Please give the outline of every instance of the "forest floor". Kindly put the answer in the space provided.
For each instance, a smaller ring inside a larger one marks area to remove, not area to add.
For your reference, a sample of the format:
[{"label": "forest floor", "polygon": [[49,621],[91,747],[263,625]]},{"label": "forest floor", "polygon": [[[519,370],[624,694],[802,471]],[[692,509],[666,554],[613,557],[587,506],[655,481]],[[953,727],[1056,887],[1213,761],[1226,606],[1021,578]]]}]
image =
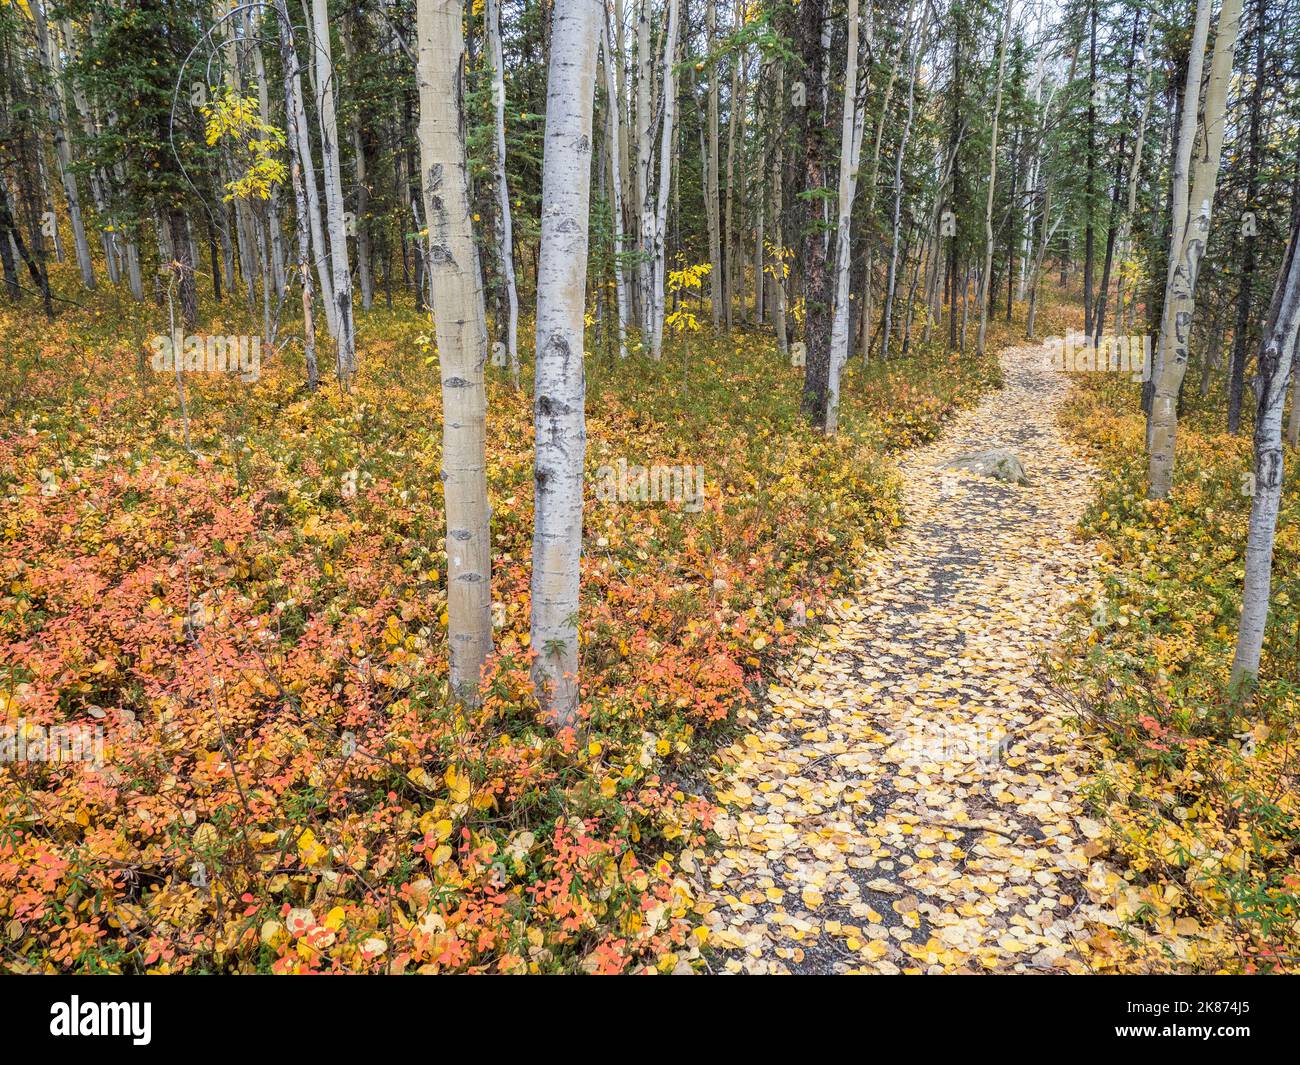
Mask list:
[{"label": "forest floor", "polygon": [[[662,362],[596,351],[588,362],[588,471],[664,463],[704,469],[704,507],[592,500],[583,559],[584,727],[554,735],[538,719],[527,674],[533,402],[492,373],[487,471],[493,503],[495,660],[482,709],[469,721],[445,698],[446,624],[438,372],[427,319],[407,304],[362,315],[362,370],[352,392],[303,390],[301,357],[291,347],[267,353],[260,380],[187,373],[183,415],[175,375],[149,372],[150,337],[166,327],[162,309],[103,290],[50,323],[20,307],[0,307],[0,657],[0,723],[27,730],[64,725],[103,737],[103,765],[32,760],[0,777],[0,966],[24,972],[683,972],[707,968],[910,971],[1279,971],[1300,955],[1300,487],[1287,484],[1277,542],[1275,615],[1260,692],[1247,717],[1223,698],[1240,600],[1250,439],[1222,434],[1214,405],[1189,396],[1174,495],[1148,503],[1138,385],[1109,373],[1064,380],[1023,340],[1024,318],[992,322],[986,359],[920,340],[906,357],[847,366],[840,435],[830,440],[807,427],[799,408],[801,377],[760,329],[673,340]],[[998,444],[1019,452],[1034,483],[1018,488],[942,469],[953,455]],[[258,327],[230,303],[205,308],[207,328],[229,335]],[[1079,325],[1064,292],[1039,311],[1044,335]]]},{"label": "forest floor", "polygon": [[[149,371],[151,338],[167,327],[165,308],[129,302],[107,287],[49,323],[21,307],[0,307],[0,333],[9,349],[0,384],[0,722],[22,728],[71,727],[103,738],[102,765],[31,760],[0,776],[0,818],[16,827],[0,839],[0,965],[22,971],[132,972],[675,971],[698,969],[707,940],[694,875],[715,815],[703,771],[774,671],[820,630],[864,549],[887,542],[904,522],[893,456],[928,439],[1001,380],[997,362],[917,340],[908,356],[846,367],[840,435],[831,440],[809,429],[799,410],[802,377],[761,330],[673,339],[662,362],[595,349],[588,361],[588,464],[592,478],[639,465],[703,470],[706,498],[698,514],[679,501],[591,500],[583,562],[583,728],[552,733],[538,717],[527,673],[533,400],[492,372],[487,475],[493,504],[495,657],[482,705],[469,721],[446,696],[446,624],[438,369],[427,317],[405,304],[360,315],[361,371],[351,392],[306,389],[296,348],[268,349],[256,382],[225,374],[186,373],[182,409],[175,375]],[[250,333],[258,325],[230,301],[205,307],[204,326],[220,334]],[[1020,322],[991,322],[990,352],[1011,341]],[[1062,329],[1071,311],[1045,307],[1046,328]]]},{"label": "forest floor", "polygon": [[[722,841],[705,873],[712,898],[710,943],[732,948],[717,964],[731,972],[1088,971],[1085,924],[1103,915],[1087,895],[1088,845],[1103,827],[1085,815],[1086,748],[1052,689],[1043,658],[1061,633],[1063,608],[1096,595],[1095,549],[1075,535],[1097,475],[1056,422],[1071,383],[1048,364],[1045,346],[1027,345],[1002,352],[1005,387],[955,417],[939,440],[911,452],[901,463],[907,525],[890,545],[869,551],[860,572],[861,591],[772,685],[752,731],[719,753],[716,781],[726,813],[715,825]],[[997,447],[1019,454],[1033,484],[1008,484],[944,467],[958,455]]]}]

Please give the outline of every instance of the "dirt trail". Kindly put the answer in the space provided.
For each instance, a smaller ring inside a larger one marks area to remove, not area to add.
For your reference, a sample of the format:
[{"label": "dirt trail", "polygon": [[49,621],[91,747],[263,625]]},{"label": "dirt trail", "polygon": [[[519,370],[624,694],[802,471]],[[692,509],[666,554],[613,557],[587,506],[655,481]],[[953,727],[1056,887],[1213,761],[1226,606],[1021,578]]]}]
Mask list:
[{"label": "dirt trail", "polygon": [[[707,917],[727,971],[763,972],[1081,971],[1076,942],[1085,935],[1087,840],[1100,829],[1082,811],[1082,753],[1037,664],[1060,630],[1063,603],[1093,597],[1092,552],[1072,535],[1096,476],[1055,425],[1069,382],[1047,363],[1040,345],[1004,352],[1005,387],[951,421],[940,440],[908,454],[902,463],[908,523],[894,543],[865,561],[863,592],[770,690],[751,733],[721,753],[717,783],[728,814],[719,825],[723,841],[703,871],[713,909]],[[999,446],[1019,454],[1033,483],[1021,487],[943,468],[951,457]]]}]

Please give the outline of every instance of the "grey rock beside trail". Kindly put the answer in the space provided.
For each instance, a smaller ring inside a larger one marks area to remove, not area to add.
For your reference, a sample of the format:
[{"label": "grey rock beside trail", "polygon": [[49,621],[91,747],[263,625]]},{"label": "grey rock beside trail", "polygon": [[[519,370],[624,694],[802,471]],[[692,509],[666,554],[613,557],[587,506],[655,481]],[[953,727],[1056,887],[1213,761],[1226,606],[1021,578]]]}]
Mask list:
[{"label": "grey rock beside trail", "polygon": [[994,478],[1006,482],[1024,485],[1031,484],[1020,459],[1011,451],[1002,449],[994,449],[960,456],[946,463],[947,468],[966,469],[981,476]]}]

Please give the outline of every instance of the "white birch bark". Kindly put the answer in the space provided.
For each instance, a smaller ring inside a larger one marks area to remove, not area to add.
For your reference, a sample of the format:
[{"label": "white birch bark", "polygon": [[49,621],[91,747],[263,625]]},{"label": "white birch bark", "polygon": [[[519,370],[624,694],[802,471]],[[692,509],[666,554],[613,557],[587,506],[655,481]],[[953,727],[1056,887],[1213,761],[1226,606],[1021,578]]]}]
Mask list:
[{"label": "white birch bark", "polygon": [[[719,171],[719,63],[715,60],[710,67],[707,107],[707,151],[705,157],[705,202],[711,267],[709,283],[712,325],[717,330],[721,320],[723,307],[723,270],[719,216],[720,204]],[[712,52],[716,44],[717,26],[716,0],[707,0],[705,18],[707,51]],[[669,73],[665,66],[665,87]]]},{"label": "white birch bark", "polygon": [[628,318],[627,286],[621,259],[623,248],[622,190],[623,179],[618,138],[618,119],[620,107],[617,94],[617,69],[608,22],[608,9],[606,9],[602,41],[607,95],[610,148],[614,266],[617,313],[618,352],[620,359],[627,358],[626,333]]},{"label": "white birch bark", "polygon": [[639,217],[637,240],[639,259],[637,267],[639,308],[642,331],[647,337],[653,333],[652,267],[653,197],[651,183],[652,151],[653,136],[651,102],[652,67],[649,28],[649,0],[641,0],[638,12],[637,34],[638,84],[636,103],[637,159],[637,188],[638,200],[635,206]]},{"label": "white birch bark", "polygon": [[987,199],[985,217],[986,251],[984,265],[980,283],[980,321],[977,342],[977,353],[982,356],[985,350],[991,289],[992,268],[994,252],[993,210],[997,168],[997,156],[1001,106],[1006,62],[1007,47],[1013,4],[1008,0],[1000,38],[999,61],[992,125]]},{"label": "white birch bark", "polygon": [[881,360],[887,359],[892,335],[892,325],[900,250],[902,207],[904,192],[904,164],[914,116],[916,83],[920,53],[924,49],[929,10],[928,5],[923,13],[909,67],[909,82],[905,121],[895,166],[894,197],[891,256],[887,272],[885,291],[885,303],[881,334]]},{"label": "white birch bark", "polygon": [[[272,187],[267,222],[269,232],[271,277],[275,298],[280,299],[283,295],[286,283],[286,250],[280,219],[280,188]],[[268,125],[272,123],[269,86],[261,43],[262,23],[254,24],[251,11],[244,14],[244,34],[249,39],[254,77],[257,84],[260,120]]]},{"label": "white birch bark", "polygon": [[1177,399],[1188,362],[1191,328],[1195,307],[1195,292],[1200,266],[1208,241],[1224,132],[1225,109],[1243,0],[1224,0],[1220,13],[1205,98],[1201,151],[1197,155],[1189,202],[1196,210],[1182,229],[1182,237],[1171,260],[1172,270],[1164,311],[1159,348],[1161,355],[1154,373],[1154,389],[1150,420],[1149,499],[1164,499],[1172,486],[1177,428]]},{"label": "white birch bark", "polygon": [[[109,204],[110,196],[109,173],[98,167],[90,174],[90,186],[104,252],[106,271],[112,284],[120,282],[123,256],[119,232],[111,225]],[[79,79],[72,79],[70,94],[82,132],[89,138],[99,134],[95,116]],[[59,24],[64,47],[69,55],[75,57],[77,42],[71,22],[65,16]],[[58,56],[57,42],[53,53]]]},{"label": "white birch bark", "polygon": [[[298,221],[296,232],[298,258],[297,266],[301,287],[303,311],[303,341],[308,390],[315,391],[319,382],[319,371],[316,350],[316,334],[314,316],[314,296],[309,232],[305,220],[309,212],[306,187],[300,154],[295,108],[289,107],[286,111],[286,140],[290,149],[290,182],[293,190]],[[296,69],[286,64],[284,73],[286,100],[293,100],[293,82],[296,76]]]},{"label": "white birch bark", "polygon": [[[783,196],[784,152],[779,126],[774,137],[774,153],[771,180],[771,207],[774,245],[776,250],[776,260],[774,264],[774,326],[778,343],[778,349],[783,357],[789,354],[787,327],[786,284],[786,264],[784,238]],[[774,107],[774,118],[779,122],[785,108],[784,67],[781,61],[777,59]]]},{"label": "white birch bark", "polygon": [[[867,197],[866,216],[869,220],[874,217],[879,171],[884,130],[889,119],[889,109],[894,89],[898,78],[905,42],[901,41],[891,64],[890,74],[883,99],[881,113],[875,128],[873,154],[867,185]],[[863,363],[868,361],[872,338],[873,297],[874,289],[874,241],[869,243],[864,271],[861,314],[863,323],[861,350]]]},{"label": "white birch bark", "polygon": [[1293,229],[1290,244],[1281,271],[1260,350],[1255,381],[1257,407],[1254,433],[1255,486],[1248,528],[1241,620],[1229,687],[1236,693],[1252,687],[1258,675],[1269,609],[1273,552],[1283,479],[1282,422],[1288,384],[1296,370],[1297,334],[1300,329],[1300,225]]},{"label": "white birch bark", "polygon": [[676,50],[679,0],[669,0],[668,18],[663,53],[663,119],[661,135],[657,209],[654,221],[653,243],[654,259],[652,274],[654,316],[651,352],[654,359],[661,359],[665,316],[666,234],[667,214],[671,184],[675,112],[677,91],[673,60]]},{"label": "white birch bark", "polygon": [[[143,302],[145,297],[139,247],[136,230],[128,230],[122,239],[129,291],[137,302]],[[113,166],[113,175],[119,186],[125,185],[126,175],[124,164],[120,160]],[[110,126],[114,123],[115,117],[110,115],[107,120]]]},{"label": "white birch bark", "polygon": [[[1041,218],[1038,223],[1039,235],[1038,244],[1030,274],[1026,337],[1031,340],[1035,338],[1039,286],[1046,252],[1062,219],[1050,224],[1053,190],[1057,167],[1044,161],[1046,172]],[[1071,52],[1069,67],[1064,80],[1065,86],[1073,82],[1082,45],[1081,35],[1075,42]],[[1050,99],[1043,117],[1043,126],[1039,137],[1045,140],[1050,120]]]},{"label": "white birch bark", "polygon": [[335,99],[335,79],[331,52],[329,18],[327,0],[312,0],[313,52],[316,75],[316,98],[320,137],[327,224],[337,332],[337,372],[341,383],[348,384],[356,370],[355,335],[352,300],[352,289],[341,179]]},{"label": "white birch bark", "polygon": [[[1165,290],[1165,308],[1169,306],[1178,256],[1188,218],[1189,179],[1193,146],[1196,139],[1198,106],[1213,0],[1198,0],[1184,87],[1184,100],[1175,145],[1171,181],[1171,225],[1168,266]],[[1153,356],[1153,377],[1158,378],[1164,361],[1164,330],[1163,323]],[[1148,441],[1149,447],[1153,428],[1149,418]]]},{"label": "white birch bark", "polygon": [[292,123],[306,200],[307,218],[298,217],[297,225],[307,225],[329,334],[337,340],[339,329],[333,291],[332,268],[322,221],[308,124],[303,99],[302,68],[293,33],[293,26],[285,0],[274,0],[279,23],[282,62],[285,68],[286,108],[292,115]]},{"label": "white birch bark", "polygon": [[[253,208],[247,200],[241,197],[228,206],[223,206],[218,213],[227,291],[234,297],[235,250],[237,246],[239,271],[243,284],[247,308],[251,313],[255,306],[258,257],[253,248],[260,248]],[[245,91],[240,60],[240,45],[237,19],[225,17],[227,13],[221,0],[213,3],[213,20],[219,22],[225,39],[223,49],[228,58],[221,66],[226,90],[242,97]],[[224,182],[234,178],[233,161],[223,156],[221,167]],[[235,219],[234,241],[232,244],[228,216],[232,207]],[[264,315],[264,341],[269,344],[269,326]]]},{"label": "white birch bark", "polygon": [[766,109],[766,124],[764,120],[764,87],[770,79],[770,62],[760,59],[755,90],[755,115],[760,144],[757,149],[759,159],[758,172],[753,200],[755,215],[755,239],[753,264],[754,278],[754,308],[755,324],[761,328],[766,318],[766,300],[767,280],[764,269],[765,259],[765,231],[767,198],[763,188],[762,176],[765,128],[776,121],[777,111],[774,98]]},{"label": "white birch bark", "polygon": [[[1032,260],[1034,235],[1032,215],[1028,220],[1022,239],[1016,291],[1016,302],[1023,302],[1027,297],[1028,263]],[[1037,189],[1044,148],[1041,129],[1030,157],[1026,189]],[[1041,40],[1038,46],[1040,50],[1036,64],[1032,95],[1033,107],[1037,110],[1042,98],[1042,88],[1046,73],[1046,56]],[[1051,98],[1049,94],[1047,105],[1043,110],[1045,117],[1050,112]],[[1041,33],[1041,12],[1038,28]]]},{"label": "white birch bark", "polygon": [[865,110],[858,83],[859,0],[848,0],[847,47],[843,95],[835,270],[835,288],[830,345],[829,394],[825,424],[825,435],[834,435],[837,430],[841,370],[847,359],[849,342],[850,242],[851,221],[865,121]]},{"label": "white birch bark", "polygon": [[[612,29],[608,28],[614,53],[617,90],[614,103],[620,170],[623,181],[620,194],[626,209],[634,209],[638,201],[635,190],[636,180],[635,168],[631,165],[629,131],[633,102],[628,93],[625,59],[625,20],[623,0],[613,0],[612,13],[607,6],[607,13],[612,14],[613,22]],[[623,223],[626,232],[629,220],[624,218]]]},{"label": "white birch bark", "polygon": [[[360,107],[353,107],[349,122],[349,137],[352,144],[354,181],[356,192],[355,234],[358,282],[363,310],[370,310],[373,304],[374,290],[372,268],[372,244],[369,225],[366,216],[369,206],[370,190]],[[351,20],[354,16],[349,15],[342,20],[340,33],[345,52],[345,58],[350,66],[356,54],[351,29]]]},{"label": "white birch bark", "polygon": [[442,479],[446,512],[449,680],[457,699],[476,703],[482,667],[492,649],[490,516],[486,477],[486,392],[487,334],[477,248],[471,226],[466,155],[461,121],[463,102],[463,0],[418,0],[416,11],[421,182],[428,235],[428,269],[443,401]]},{"label": "white birch bark", "polygon": [[[735,209],[736,163],[737,141],[744,138],[745,103],[744,98],[745,82],[741,77],[746,61],[745,49],[741,45],[733,59],[730,90],[726,168],[727,180],[723,218],[721,230],[725,244],[722,292],[725,328],[730,331],[734,323],[734,301],[736,285],[735,273],[737,258],[738,234],[733,231]],[[741,2],[734,2],[734,32],[739,34],[742,26]]]},{"label": "white birch bark", "polygon": [[532,673],[541,706],[558,729],[574,724],[579,705],[578,626],[585,442],[584,298],[587,260],[596,51],[602,19],[602,0],[555,0],[544,135],[542,209],[537,291],[534,422],[535,426],[535,479],[531,598],[531,648],[535,654]]},{"label": "white birch bark", "polygon": [[500,0],[486,0],[487,56],[491,71],[494,109],[496,186],[498,215],[497,240],[498,261],[506,289],[508,316],[504,331],[509,365],[514,387],[520,388],[520,366],[517,342],[518,298],[513,257],[513,234],[510,196],[506,173],[505,94],[503,59],[500,31]]}]

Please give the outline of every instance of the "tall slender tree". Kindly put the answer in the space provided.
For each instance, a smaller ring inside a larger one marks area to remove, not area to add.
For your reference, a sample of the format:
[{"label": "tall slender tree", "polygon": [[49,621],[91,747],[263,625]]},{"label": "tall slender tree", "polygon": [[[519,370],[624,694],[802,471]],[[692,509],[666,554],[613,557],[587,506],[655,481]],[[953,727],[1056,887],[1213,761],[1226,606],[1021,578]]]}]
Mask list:
[{"label": "tall slender tree", "polygon": [[[848,0],[847,40],[841,130],[841,150],[835,257],[835,290],[829,356],[828,400],[825,424],[826,435],[832,435],[837,431],[841,369],[847,361],[849,344],[849,318],[851,223],[865,122],[865,102],[859,82],[859,0]],[[870,49],[871,40],[869,7],[867,42]]]},{"label": "tall slender tree", "polygon": [[1254,489],[1248,527],[1241,619],[1231,675],[1231,687],[1239,692],[1255,683],[1259,670],[1269,609],[1273,553],[1283,480],[1284,454],[1282,444],[1283,414],[1290,377],[1296,372],[1297,337],[1300,332],[1300,221],[1293,228],[1264,331],[1255,377],[1256,409],[1254,435]]},{"label": "tall slender tree", "polygon": [[457,699],[476,702],[482,667],[491,650],[491,549],[486,472],[486,389],[487,335],[477,248],[471,224],[465,142],[462,123],[464,80],[463,0],[418,0],[416,11],[421,183],[426,220],[430,289],[442,389],[443,415],[442,478],[446,515],[447,588],[450,685]]},{"label": "tall slender tree", "polygon": [[534,680],[540,702],[556,728],[574,724],[579,706],[578,646],[579,577],[583,516],[583,472],[586,447],[584,340],[584,297],[587,265],[591,154],[597,47],[603,19],[601,0],[555,0],[549,68],[542,183],[542,220],[537,289],[534,420],[535,434],[534,529],[532,555],[531,636]]},{"label": "tall slender tree", "polygon": [[1163,499],[1171,492],[1177,429],[1177,402],[1188,360],[1197,281],[1208,242],[1224,132],[1225,109],[1243,0],[1223,0],[1216,32],[1213,57],[1205,92],[1201,146],[1196,156],[1190,189],[1190,214],[1177,231],[1179,238],[1171,255],[1172,265],[1162,324],[1150,422],[1149,495],[1151,499]]},{"label": "tall slender tree", "polygon": [[513,254],[513,225],[506,169],[505,78],[500,26],[500,0],[486,0],[485,16],[487,36],[487,57],[492,79],[495,143],[495,170],[497,225],[497,257],[506,295],[506,323],[498,328],[504,335],[512,381],[517,390],[520,386],[520,365],[517,342],[518,300]]},{"label": "tall slender tree", "polygon": [[980,280],[980,320],[976,351],[982,356],[985,351],[988,321],[992,291],[992,274],[994,247],[993,213],[997,174],[997,154],[1008,43],[1013,5],[1012,0],[1007,0],[1004,20],[999,40],[999,54],[992,120],[988,185],[985,214],[985,258]]}]

